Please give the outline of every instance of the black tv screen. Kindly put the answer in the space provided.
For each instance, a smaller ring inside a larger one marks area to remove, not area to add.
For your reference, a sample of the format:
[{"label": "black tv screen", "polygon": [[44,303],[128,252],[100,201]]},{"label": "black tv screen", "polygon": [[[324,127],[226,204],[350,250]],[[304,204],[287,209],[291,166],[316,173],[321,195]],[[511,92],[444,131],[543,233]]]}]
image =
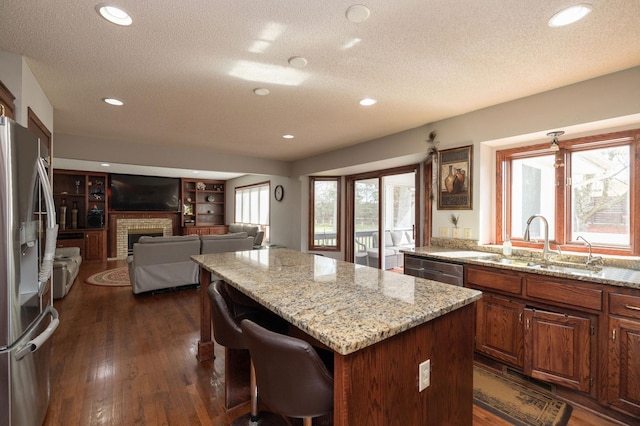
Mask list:
[{"label": "black tv screen", "polygon": [[110,209],[118,211],[179,211],[180,197],[179,199],[180,182],[179,178],[160,177],[122,174],[110,174]]}]

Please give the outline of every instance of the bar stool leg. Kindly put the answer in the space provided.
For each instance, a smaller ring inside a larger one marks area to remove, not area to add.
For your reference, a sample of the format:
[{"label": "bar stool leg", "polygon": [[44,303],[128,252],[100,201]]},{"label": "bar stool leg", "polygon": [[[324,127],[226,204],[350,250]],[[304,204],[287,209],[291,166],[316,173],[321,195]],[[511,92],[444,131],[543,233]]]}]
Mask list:
[{"label": "bar stool leg", "polygon": [[250,362],[250,377],[251,399],[251,421],[256,423],[259,419],[258,402],[258,392],[257,388],[255,372],[255,368],[252,359]]}]

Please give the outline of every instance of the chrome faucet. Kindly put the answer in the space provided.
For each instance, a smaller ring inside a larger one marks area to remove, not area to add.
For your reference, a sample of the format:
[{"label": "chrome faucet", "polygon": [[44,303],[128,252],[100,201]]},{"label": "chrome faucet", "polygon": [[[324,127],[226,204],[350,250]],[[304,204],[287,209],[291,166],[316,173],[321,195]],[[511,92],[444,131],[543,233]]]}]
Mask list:
[{"label": "chrome faucet", "polygon": [[531,222],[536,218],[540,218],[544,225],[544,237],[543,256],[543,260],[548,260],[549,256],[552,252],[549,245],[548,228],[549,227],[548,222],[545,217],[540,214],[533,215],[527,220],[525,232],[523,237],[524,241],[529,242],[530,240],[530,232],[529,230]]},{"label": "chrome faucet", "polygon": [[592,247],[591,243],[587,241],[584,237],[578,235],[577,240],[582,240],[585,242],[589,249],[588,256],[586,263],[587,267],[593,264],[598,261],[602,261],[602,257],[598,256],[593,257],[592,252]]}]

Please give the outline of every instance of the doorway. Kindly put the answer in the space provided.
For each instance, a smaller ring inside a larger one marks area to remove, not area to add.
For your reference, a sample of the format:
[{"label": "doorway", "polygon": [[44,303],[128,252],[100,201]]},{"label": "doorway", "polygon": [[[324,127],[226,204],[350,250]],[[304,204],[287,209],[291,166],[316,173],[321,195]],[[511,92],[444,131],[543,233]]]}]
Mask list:
[{"label": "doorway", "polygon": [[416,236],[421,235],[415,219],[419,216],[419,185],[418,164],[405,167],[385,170],[347,177],[347,190],[348,234],[347,259],[357,264],[388,270],[400,270],[403,266],[403,250],[414,248],[416,243]]}]

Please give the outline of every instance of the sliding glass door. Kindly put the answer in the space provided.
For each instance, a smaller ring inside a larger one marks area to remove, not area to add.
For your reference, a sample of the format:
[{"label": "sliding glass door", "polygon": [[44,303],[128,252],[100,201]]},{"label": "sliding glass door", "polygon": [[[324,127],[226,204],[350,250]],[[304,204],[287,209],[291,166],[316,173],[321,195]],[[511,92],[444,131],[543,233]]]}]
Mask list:
[{"label": "sliding glass door", "polygon": [[417,165],[406,168],[381,171],[348,178],[348,199],[351,215],[350,232],[351,246],[348,252],[349,259],[355,263],[390,270],[400,270],[403,266],[403,255],[401,250],[415,247],[417,207],[419,203],[416,196],[417,176]]}]

